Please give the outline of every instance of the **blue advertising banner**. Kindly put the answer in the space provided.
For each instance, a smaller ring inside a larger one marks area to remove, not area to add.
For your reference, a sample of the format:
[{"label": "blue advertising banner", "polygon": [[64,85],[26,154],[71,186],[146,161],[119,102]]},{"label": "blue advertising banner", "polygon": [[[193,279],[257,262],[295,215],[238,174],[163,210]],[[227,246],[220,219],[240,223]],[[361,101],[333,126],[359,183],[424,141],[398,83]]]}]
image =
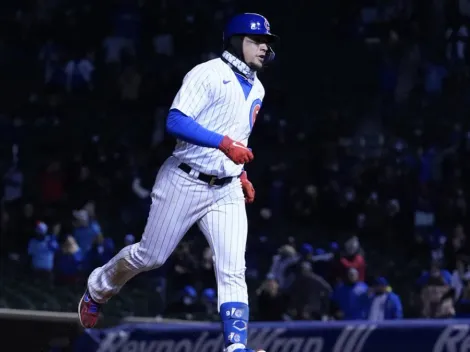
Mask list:
[{"label": "blue advertising banner", "polygon": [[[351,322],[300,322],[254,323],[250,324],[249,344],[251,348],[262,348],[270,352],[416,352],[470,352],[470,320],[402,320],[376,323],[363,321]],[[157,323],[147,324],[127,324],[108,329],[98,330],[86,330],[76,342],[75,351],[100,352],[220,352],[224,349],[219,324],[207,323],[167,324]]]}]

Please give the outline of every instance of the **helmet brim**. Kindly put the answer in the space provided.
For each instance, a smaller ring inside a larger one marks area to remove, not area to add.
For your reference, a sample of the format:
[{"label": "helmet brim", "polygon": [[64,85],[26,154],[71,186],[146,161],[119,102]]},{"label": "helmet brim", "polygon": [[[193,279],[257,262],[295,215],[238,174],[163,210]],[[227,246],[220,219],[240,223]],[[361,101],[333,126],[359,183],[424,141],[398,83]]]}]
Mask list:
[{"label": "helmet brim", "polygon": [[267,43],[270,44],[272,44],[277,42],[280,40],[279,36],[276,35],[271,33],[269,34],[253,34],[249,33],[251,34],[246,34],[246,36],[259,37],[264,37],[267,39]]},{"label": "helmet brim", "polygon": [[259,37],[264,37],[267,39],[267,43],[270,44],[280,41],[280,37],[274,34],[270,33],[237,33],[228,38],[224,38],[224,42],[228,41],[231,37],[236,36],[240,36]]}]

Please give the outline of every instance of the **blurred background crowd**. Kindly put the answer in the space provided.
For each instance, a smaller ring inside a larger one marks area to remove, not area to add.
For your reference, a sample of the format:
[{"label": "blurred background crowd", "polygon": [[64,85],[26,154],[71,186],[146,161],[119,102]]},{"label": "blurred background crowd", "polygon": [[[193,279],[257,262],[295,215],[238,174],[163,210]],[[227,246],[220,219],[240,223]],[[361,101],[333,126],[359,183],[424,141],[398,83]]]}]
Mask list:
[{"label": "blurred background crowd", "polygon": [[[1,2],[0,9],[0,98],[1,246],[0,307],[74,311],[89,271],[105,262],[122,247],[139,240],[147,217],[149,194],[159,167],[171,151],[175,141],[164,133],[166,113],[185,73],[198,62],[217,57],[221,50],[222,28],[227,18],[240,11],[260,12],[270,19],[272,31],[282,36],[277,62],[259,75],[268,93],[250,141],[257,161],[246,167],[257,192],[257,201],[248,207],[249,239],[247,250],[247,274],[253,320],[397,319],[414,317],[437,318],[470,316],[470,241],[466,235],[469,227],[470,165],[470,95],[468,33],[470,6],[467,1],[371,0],[302,4],[287,10],[269,1],[193,0],[102,0],[17,0]],[[164,267],[138,276],[105,307],[105,316],[160,316],[190,319],[211,319],[217,316],[216,291],[211,250],[196,227],[192,229]]]}]

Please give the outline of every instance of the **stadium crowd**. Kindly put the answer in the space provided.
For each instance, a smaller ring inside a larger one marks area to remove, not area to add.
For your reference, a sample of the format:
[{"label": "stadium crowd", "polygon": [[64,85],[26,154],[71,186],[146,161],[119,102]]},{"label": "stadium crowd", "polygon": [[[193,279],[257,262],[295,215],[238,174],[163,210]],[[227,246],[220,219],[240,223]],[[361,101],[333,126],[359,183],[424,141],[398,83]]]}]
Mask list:
[{"label": "stadium crowd", "polygon": [[[250,141],[257,160],[246,168],[257,191],[257,201],[248,207],[249,229],[247,272],[255,320],[400,319],[406,317],[444,318],[470,315],[470,240],[467,236],[470,169],[468,162],[470,155],[470,93],[467,39],[469,10],[451,1],[439,10],[438,1],[423,15],[418,1],[367,1],[316,15],[331,19],[325,38],[335,50],[321,55],[331,59],[316,83],[321,91],[304,89],[314,106],[300,114],[291,114],[288,106],[298,92],[282,91],[287,97],[280,99],[281,86],[290,81],[281,74],[291,69],[276,64],[261,74],[268,96]],[[208,1],[44,1],[5,2],[2,6],[0,68],[5,73],[0,100],[0,169],[3,175],[1,219],[1,273],[0,306],[20,308],[33,299],[13,279],[20,280],[53,295],[65,288],[73,294],[63,296],[56,309],[74,311],[88,272],[105,262],[122,246],[138,241],[147,217],[151,188],[160,164],[170,153],[175,142],[165,134],[165,115],[184,74],[197,63],[217,56],[221,47],[220,32],[226,17],[247,8],[230,0]],[[217,315],[215,282],[211,250],[197,228],[192,228],[164,268],[141,275],[131,282],[132,289],[141,288],[142,295],[131,294],[131,301],[147,301],[144,312],[149,315],[177,316],[187,319],[210,319]],[[143,312],[111,305],[104,314],[139,314]],[[30,308],[46,309],[41,295]],[[286,49],[278,51],[284,66],[288,62]],[[264,1],[250,3],[262,12]],[[271,26],[283,21],[275,15]]]}]

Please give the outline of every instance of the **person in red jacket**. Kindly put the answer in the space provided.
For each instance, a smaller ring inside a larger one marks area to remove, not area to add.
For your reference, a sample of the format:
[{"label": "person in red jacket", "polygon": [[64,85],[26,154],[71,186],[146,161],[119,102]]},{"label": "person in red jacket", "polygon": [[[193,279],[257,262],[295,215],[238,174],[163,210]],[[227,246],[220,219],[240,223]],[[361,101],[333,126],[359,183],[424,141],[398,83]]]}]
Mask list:
[{"label": "person in red jacket", "polygon": [[361,249],[360,244],[358,238],[355,236],[345,242],[344,249],[344,253],[340,259],[340,266],[344,275],[350,268],[355,268],[358,272],[360,281],[365,281],[366,269],[366,263],[364,258],[361,253]]}]

